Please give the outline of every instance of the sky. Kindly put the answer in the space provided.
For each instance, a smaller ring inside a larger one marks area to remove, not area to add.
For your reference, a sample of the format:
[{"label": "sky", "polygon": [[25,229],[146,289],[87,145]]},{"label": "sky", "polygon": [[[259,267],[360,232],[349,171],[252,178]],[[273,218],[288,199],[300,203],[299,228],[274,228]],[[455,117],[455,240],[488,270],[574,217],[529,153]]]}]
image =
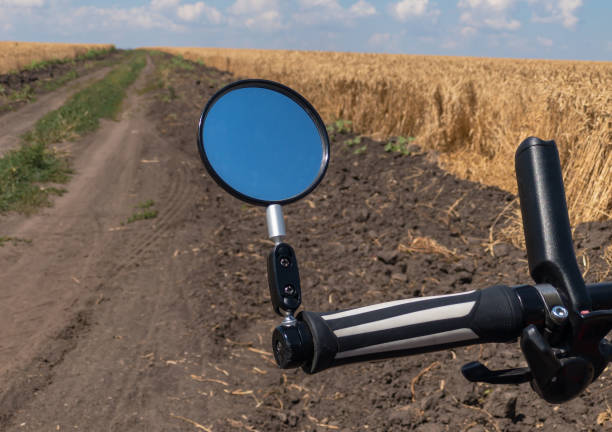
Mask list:
[{"label": "sky", "polygon": [[155,0],[93,1],[87,2],[72,0],[0,0],[0,40],[59,42],[113,43],[121,49],[148,46],[191,46],[367,52],[417,54],[612,61],[612,0],[283,0]]}]

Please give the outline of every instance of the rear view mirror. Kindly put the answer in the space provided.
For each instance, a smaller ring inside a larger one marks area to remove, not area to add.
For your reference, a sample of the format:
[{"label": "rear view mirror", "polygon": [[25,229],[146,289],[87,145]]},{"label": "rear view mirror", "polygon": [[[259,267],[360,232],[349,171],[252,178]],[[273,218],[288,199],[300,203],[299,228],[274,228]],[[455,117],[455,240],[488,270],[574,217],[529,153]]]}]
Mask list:
[{"label": "rear view mirror", "polygon": [[329,161],[329,139],[324,125],[319,115],[308,101],[292,89],[272,81],[260,80],[243,80],[228,85],[215,94],[207,104],[200,118],[198,133],[198,147],[201,159],[214,180],[228,192],[244,201],[258,205],[285,204],[296,201],[311,192],[323,178]]}]

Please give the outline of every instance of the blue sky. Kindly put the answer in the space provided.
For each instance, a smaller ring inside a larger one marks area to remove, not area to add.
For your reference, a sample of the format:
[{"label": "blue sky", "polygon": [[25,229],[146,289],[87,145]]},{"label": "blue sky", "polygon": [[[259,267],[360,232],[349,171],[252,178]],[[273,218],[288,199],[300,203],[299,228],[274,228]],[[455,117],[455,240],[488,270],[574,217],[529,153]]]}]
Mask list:
[{"label": "blue sky", "polygon": [[85,2],[68,0],[0,0],[0,40],[111,43],[124,48],[144,46],[203,46],[278,49],[294,49],[525,58],[612,60],[612,0],[382,0],[138,0]]}]

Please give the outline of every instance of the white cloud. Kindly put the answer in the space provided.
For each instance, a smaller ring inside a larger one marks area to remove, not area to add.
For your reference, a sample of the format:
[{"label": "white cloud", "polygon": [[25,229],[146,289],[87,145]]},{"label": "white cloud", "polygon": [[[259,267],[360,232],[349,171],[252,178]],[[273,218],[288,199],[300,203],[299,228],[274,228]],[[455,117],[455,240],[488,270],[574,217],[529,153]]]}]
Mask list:
[{"label": "white cloud", "polygon": [[372,4],[365,0],[358,0],[351,5],[345,8],[336,0],[299,0],[300,10],[293,14],[293,20],[300,25],[308,25],[317,26],[326,23],[334,22],[344,26],[351,26],[355,24],[355,20],[377,14],[376,8]]},{"label": "white cloud", "polygon": [[563,26],[569,29],[573,29],[579,20],[576,14],[578,10],[583,4],[583,0],[546,0],[545,4],[545,8],[548,14],[544,16],[534,15],[532,21],[537,22],[549,23],[556,22],[561,22]]},{"label": "white cloud", "polygon": [[458,4],[459,7],[469,7],[473,9],[482,8],[487,9],[491,9],[499,11],[505,10],[511,6],[514,0],[460,0]]},{"label": "white cloud", "polygon": [[44,6],[45,0],[0,0],[0,7],[4,6],[5,7],[14,7],[18,8],[21,7],[40,7]]},{"label": "white cloud", "polygon": [[278,0],[236,0],[227,10],[232,16],[228,20],[229,24],[239,27],[244,27],[253,30],[273,31],[286,28],[286,24],[278,8]]},{"label": "white cloud", "polygon": [[151,29],[157,28],[161,29],[177,31],[183,30],[183,27],[177,24],[172,20],[160,13],[153,11],[147,7],[121,8],[101,8],[90,6],[86,6],[75,9],[72,13],[63,15],[62,18],[67,26],[71,22],[77,22],[81,25],[87,25],[87,28],[98,28],[121,27],[128,26],[132,28]]},{"label": "white cloud", "polygon": [[228,12],[238,15],[244,15],[248,14],[269,12],[271,10],[276,10],[277,12],[278,2],[275,0],[236,0],[233,5],[228,8]]},{"label": "white cloud", "polygon": [[349,12],[352,16],[357,17],[363,17],[370,16],[376,14],[376,8],[365,0],[360,0],[355,3],[349,8]]},{"label": "white cloud", "polygon": [[197,19],[202,13],[205,6],[204,2],[196,2],[198,3],[188,4],[182,5],[178,7],[177,14],[180,18],[186,21],[193,21]]},{"label": "white cloud", "polygon": [[559,0],[559,7],[561,14],[564,27],[573,28],[578,21],[578,18],[574,15],[577,9],[582,6],[582,0]]},{"label": "white cloud", "polygon": [[258,15],[254,17],[247,18],[245,22],[245,26],[250,29],[255,29],[276,30],[284,28],[282,24],[280,19],[281,17],[279,12],[275,10],[269,10]]},{"label": "white cloud", "polygon": [[429,0],[403,0],[396,3],[392,4],[390,10],[393,17],[400,21],[406,21],[410,19],[429,17],[436,19],[440,14],[440,10],[430,7]]},{"label": "white cloud", "polygon": [[174,8],[178,6],[180,4],[180,0],[152,0],[151,2],[151,6],[154,10],[158,10]]},{"label": "white cloud", "polygon": [[209,22],[215,24],[219,24],[222,20],[222,14],[218,10],[213,7],[207,5],[202,1],[196,3],[190,4],[186,4],[179,6],[177,10],[177,14],[182,20],[187,21],[194,21],[198,19],[203,13]]},{"label": "white cloud", "polygon": [[329,9],[337,9],[341,7],[336,0],[299,0],[300,5],[304,8],[315,8],[317,7]]},{"label": "white cloud", "polygon": [[[495,30],[515,30],[521,27],[521,22],[509,16],[509,10],[514,4],[516,0],[459,0],[457,7],[468,10],[461,13],[460,17],[460,21],[475,30],[481,27],[486,27]],[[473,31],[467,30],[468,34]],[[465,35],[463,30],[460,32]]]},{"label": "white cloud", "polygon": [[427,12],[428,0],[402,0],[392,6],[392,10],[395,17],[401,21],[405,21],[411,18],[423,16]]},{"label": "white cloud", "polygon": [[551,47],[554,44],[552,39],[546,38],[539,36],[537,38],[538,43],[543,46],[547,47]]},{"label": "white cloud", "polygon": [[490,28],[498,30],[515,30],[521,27],[521,23],[517,20],[513,19],[509,19],[502,17],[496,17],[494,18],[487,18],[483,20],[484,24]]}]

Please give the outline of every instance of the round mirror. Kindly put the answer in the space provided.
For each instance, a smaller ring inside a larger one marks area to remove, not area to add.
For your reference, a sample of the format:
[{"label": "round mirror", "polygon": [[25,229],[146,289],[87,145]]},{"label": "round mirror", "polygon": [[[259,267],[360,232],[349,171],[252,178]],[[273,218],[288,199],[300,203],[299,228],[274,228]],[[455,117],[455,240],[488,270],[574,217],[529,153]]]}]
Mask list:
[{"label": "round mirror", "polygon": [[213,178],[230,193],[247,202],[262,205],[290,203],[308,194],[322,179],[327,168],[329,157],[329,139],[324,125],[319,115],[307,100],[290,88],[271,81],[261,80],[243,80],[228,85],[215,94],[207,104],[200,119],[198,134],[198,149],[203,162]]}]

